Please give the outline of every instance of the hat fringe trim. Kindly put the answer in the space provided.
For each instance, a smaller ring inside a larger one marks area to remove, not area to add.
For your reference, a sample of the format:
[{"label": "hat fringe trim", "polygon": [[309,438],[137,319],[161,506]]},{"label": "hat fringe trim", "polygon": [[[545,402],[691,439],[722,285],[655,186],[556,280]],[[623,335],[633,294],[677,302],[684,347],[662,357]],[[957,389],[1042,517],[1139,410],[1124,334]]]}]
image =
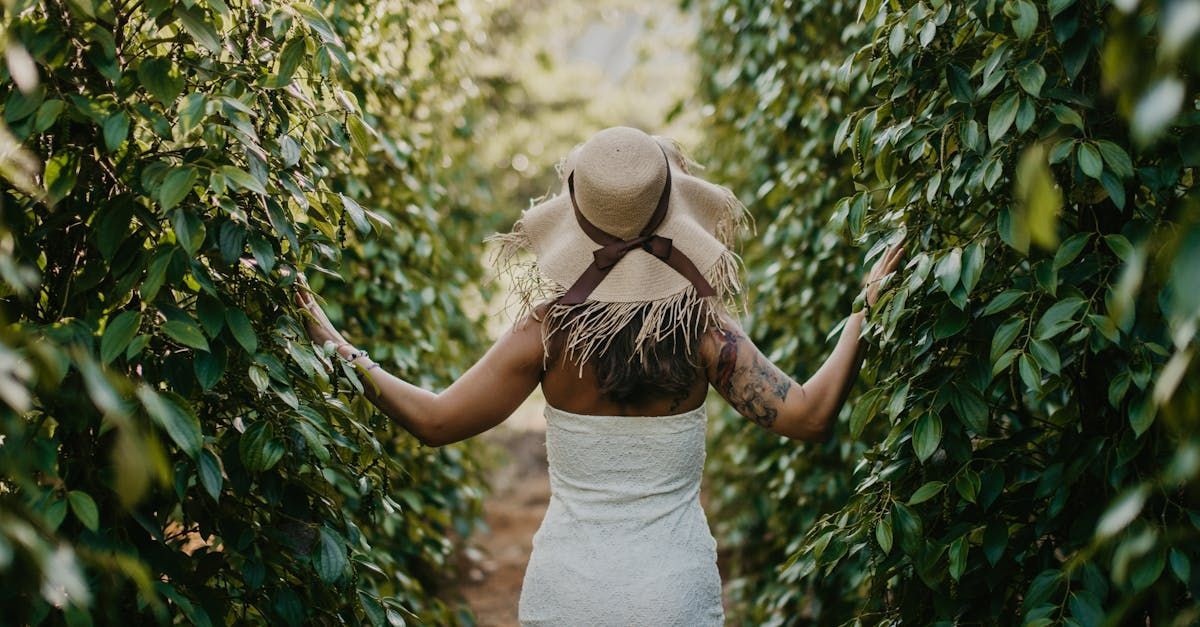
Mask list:
[{"label": "hat fringe trim", "polygon": [[714,236],[728,248],[733,250],[737,246],[744,230],[750,230],[752,235],[758,232],[752,215],[736,195],[730,190],[723,188],[726,193],[725,214],[718,220],[714,230]]},{"label": "hat fringe trim", "polygon": [[557,334],[564,334],[563,349],[568,361],[582,369],[586,362],[607,352],[617,334],[639,317],[643,322],[634,342],[634,351],[627,357],[631,361],[646,361],[655,357],[654,349],[680,331],[685,339],[685,352],[691,355],[695,349],[691,342],[707,329],[721,326],[720,312],[729,310],[727,300],[740,291],[738,276],[740,261],[734,253],[728,252],[719,260],[710,280],[718,295],[708,297],[700,296],[692,285],[669,297],[650,301],[620,303],[589,301],[573,305],[552,304],[546,311],[542,319],[545,354],[548,358],[551,339]]},{"label": "hat fringe trim", "polygon": [[[653,359],[656,345],[677,332],[684,331],[686,353],[691,354],[697,349],[690,343],[707,329],[721,326],[721,312],[740,311],[740,303],[735,297],[741,293],[740,273],[742,268],[741,258],[731,250],[726,250],[706,275],[717,295],[708,297],[700,296],[692,285],[669,297],[648,301],[626,302],[603,302],[588,300],[578,304],[566,305],[553,302],[567,292],[568,286],[560,285],[544,277],[532,258],[522,258],[522,252],[529,249],[530,243],[519,221],[511,233],[491,235],[487,241],[496,245],[492,258],[498,273],[506,273],[511,279],[513,290],[510,298],[516,298],[519,310],[515,320],[519,322],[532,316],[541,303],[550,303],[537,319],[543,326],[544,359],[548,360],[552,338],[562,333],[564,351],[567,361],[577,366],[581,373],[586,362],[607,352],[617,334],[639,317],[643,322],[634,343],[635,348],[629,357],[630,361]],[[514,305],[510,299],[506,307]]]}]

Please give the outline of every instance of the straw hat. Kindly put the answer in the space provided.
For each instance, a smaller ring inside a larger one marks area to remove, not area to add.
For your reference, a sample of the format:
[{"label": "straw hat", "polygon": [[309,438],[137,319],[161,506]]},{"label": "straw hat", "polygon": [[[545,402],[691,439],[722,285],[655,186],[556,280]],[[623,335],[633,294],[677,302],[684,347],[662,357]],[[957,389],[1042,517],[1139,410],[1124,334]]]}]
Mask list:
[{"label": "straw hat", "polygon": [[[525,211],[510,233],[494,235],[488,239],[499,243],[497,268],[513,271],[517,293],[526,309],[546,300],[552,301],[544,321],[547,337],[564,331],[572,358],[580,364],[606,348],[614,335],[641,314],[643,321],[636,352],[650,341],[664,338],[682,326],[704,327],[718,321],[717,310],[727,305],[739,291],[740,259],[731,248],[748,214],[731,191],[692,175],[681,149],[674,141],[625,126],[604,129],[573,149],[559,166],[563,190]],[[521,260],[521,251],[532,253],[533,261]]]}]

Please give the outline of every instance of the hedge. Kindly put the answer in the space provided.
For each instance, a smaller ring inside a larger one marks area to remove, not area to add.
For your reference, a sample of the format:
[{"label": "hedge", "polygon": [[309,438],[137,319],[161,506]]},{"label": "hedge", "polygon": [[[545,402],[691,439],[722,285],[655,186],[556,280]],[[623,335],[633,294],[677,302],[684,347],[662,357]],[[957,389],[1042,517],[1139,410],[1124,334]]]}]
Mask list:
[{"label": "hedge", "polygon": [[780,363],[801,380],[818,367],[858,292],[858,278],[900,229],[907,233],[907,265],[890,284],[868,321],[866,366],[830,444],[799,446],[727,416],[713,432],[709,471],[718,540],[731,551],[734,621],[756,624],[1189,624],[1200,616],[1200,576],[1192,575],[1199,553],[1200,390],[1196,354],[1200,299],[1200,217],[1196,189],[1200,134],[1195,71],[1200,64],[1196,3],[1079,0],[833,1],[704,0],[696,3],[701,14],[702,94],[711,107],[707,161],[753,210],[760,230],[745,253],[753,287],[748,328]]},{"label": "hedge", "polygon": [[455,128],[472,104],[459,90],[462,11],[454,2],[318,2],[16,0],[3,8],[7,53],[0,91],[5,129],[0,135],[0,316],[0,602],[6,622],[72,624],[189,620],[193,623],[454,623],[462,617],[434,595],[452,548],[449,537],[468,532],[479,517],[481,481],[476,462],[463,448],[426,449],[394,428],[356,393],[357,379],[328,349],[309,343],[290,299],[298,270],[325,296],[331,317],[392,371],[425,384],[445,383],[479,346],[478,320],[462,306],[463,286],[476,279],[467,196],[446,190],[456,152],[468,149]]}]

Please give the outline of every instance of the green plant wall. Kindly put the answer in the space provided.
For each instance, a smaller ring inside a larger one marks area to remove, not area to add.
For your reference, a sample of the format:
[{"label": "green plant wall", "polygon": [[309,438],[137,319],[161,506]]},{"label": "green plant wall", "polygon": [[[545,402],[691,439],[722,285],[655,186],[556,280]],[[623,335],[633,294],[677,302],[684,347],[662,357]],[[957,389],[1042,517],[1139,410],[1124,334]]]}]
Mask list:
[{"label": "green plant wall", "polygon": [[870,316],[863,376],[828,445],[797,445],[728,416],[714,431],[709,471],[718,539],[731,553],[734,620],[746,624],[1189,624],[1198,618],[1197,537],[1200,527],[1196,330],[1200,312],[1200,211],[1194,189],[1200,136],[1196,97],[1200,7],[1194,2],[999,1],[943,2],[768,2],[712,0],[692,3],[701,15],[702,96],[713,106],[706,159],[716,178],[731,184],[755,214],[759,231],[745,252],[751,279],[749,329],[777,361],[803,381],[819,365],[858,292],[859,277],[898,231],[907,232],[907,262]]},{"label": "green plant wall", "polygon": [[452,191],[454,157],[470,147],[455,130],[472,104],[460,89],[463,11],[455,2],[281,2],[60,0],[4,3],[5,61],[0,88],[4,129],[0,136],[0,317],[0,608],[12,624],[189,621],[195,624],[454,623],[462,618],[434,595],[456,536],[469,532],[479,514],[480,482],[476,463],[465,447],[421,448],[356,395],[356,377],[306,338],[290,300],[296,269],[307,273],[335,322],[393,372],[429,386],[445,383],[477,352],[478,322],[461,304],[476,276],[469,191]]}]

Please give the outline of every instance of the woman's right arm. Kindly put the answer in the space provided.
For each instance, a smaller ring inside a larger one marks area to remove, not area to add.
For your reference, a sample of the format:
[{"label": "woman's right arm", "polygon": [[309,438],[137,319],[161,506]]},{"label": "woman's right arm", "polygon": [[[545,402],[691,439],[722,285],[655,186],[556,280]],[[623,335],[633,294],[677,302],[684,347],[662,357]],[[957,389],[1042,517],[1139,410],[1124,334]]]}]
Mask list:
[{"label": "woman's right arm", "polygon": [[[862,340],[860,336],[865,313],[860,311],[850,315],[833,351],[817,371],[802,385],[783,372],[764,355],[735,321],[727,318],[722,328],[712,330],[705,337],[702,350],[709,382],[741,415],[774,432],[793,439],[809,441],[827,441],[831,435],[833,422],[845,401],[862,364]],[[866,280],[868,306],[873,306],[877,300],[880,281],[895,269],[904,249],[897,243],[876,262]]]}]

